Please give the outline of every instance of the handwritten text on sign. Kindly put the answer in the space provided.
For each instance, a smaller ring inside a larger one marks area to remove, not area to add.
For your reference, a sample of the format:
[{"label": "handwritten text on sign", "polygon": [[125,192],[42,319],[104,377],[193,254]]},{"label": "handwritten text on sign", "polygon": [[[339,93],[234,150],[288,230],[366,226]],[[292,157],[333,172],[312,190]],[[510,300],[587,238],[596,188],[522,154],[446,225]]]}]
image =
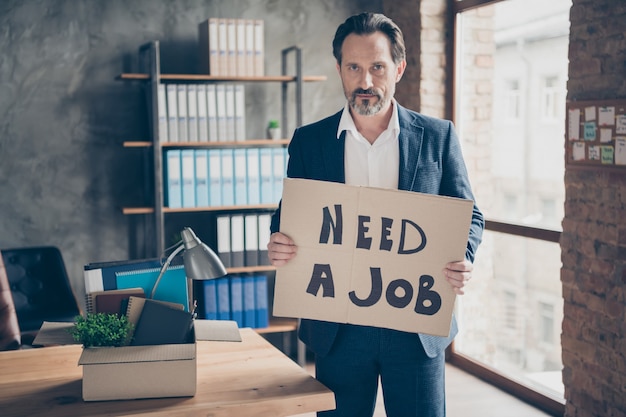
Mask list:
[{"label": "handwritten text on sign", "polygon": [[296,317],[375,326],[444,336],[448,336],[455,295],[441,272],[447,262],[464,258],[472,209],[472,201],[402,191],[349,186],[343,184],[297,179],[285,179],[281,215],[281,231],[293,239],[298,247],[298,255],[277,271],[273,314],[277,316]]}]

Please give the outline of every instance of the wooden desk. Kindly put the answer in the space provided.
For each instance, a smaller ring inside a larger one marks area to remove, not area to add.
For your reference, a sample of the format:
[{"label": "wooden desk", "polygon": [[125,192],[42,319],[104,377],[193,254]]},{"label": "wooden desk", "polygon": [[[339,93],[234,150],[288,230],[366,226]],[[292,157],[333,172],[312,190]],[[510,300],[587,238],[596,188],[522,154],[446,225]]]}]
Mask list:
[{"label": "wooden desk", "polygon": [[82,369],[77,365],[82,347],[78,345],[59,346],[4,352],[0,352],[0,413],[3,417],[16,416],[70,417],[75,416],[188,416],[277,417],[333,409],[335,405],[333,393],[312,377],[303,369],[251,329],[241,329],[242,342],[215,342],[199,341],[197,348],[197,394],[193,397],[99,402],[83,402],[82,397]]}]

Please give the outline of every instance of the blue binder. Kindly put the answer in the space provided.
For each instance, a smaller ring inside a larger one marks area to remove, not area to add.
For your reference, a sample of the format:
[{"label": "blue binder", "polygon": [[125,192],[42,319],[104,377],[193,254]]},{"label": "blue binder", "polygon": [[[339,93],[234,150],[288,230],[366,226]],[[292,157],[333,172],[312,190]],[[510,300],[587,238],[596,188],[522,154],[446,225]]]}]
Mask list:
[{"label": "blue binder", "polygon": [[248,174],[247,169],[246,148],[237,148],[233,150],[234,192],[234,205],[248,205],[247,190],[247,180]]},{"label": "blue binder", "polygon": [[261,148],[259,151],[259,169],[260,175],[259,179],[260,195],[260,200],[261,204],[270,204],[274,202],[273,193],[273,183],[272,179],[273,175],[272,156],[272,148]]},{"label": "blue binder", "polygon": [[250,205],[257,205],[261,203],[260,194],[260,166],[259,162],[260,156],[260,152],[259,148],[248,148],[246,151],[247,179],[247,203]]},{"label": "blue binder", "polygon": [[231,320],[234,320],[240,328],[244,327],[243,302],[243,281],[241,276],[237,275],[230,278],[231,316]]},{"label": "blue binder", "polygon": [[230,206],[234,205],[234,166],[233,149],[221,149],[221,183],[222,199],[221,206]]},{"label": "blue binder", "polygon": [[195,180],[196,190],[195,195],[197,207],[205,207],[209,206],[209,192],[208,151],[205,149],[197,149],[195,152]]},{"label": "blue binder", "polygon": [[202,281],[203,295],[203,306],[204,318],[208,320],[216,320],[218,316],[217,311],[217,303],[216,280],[206,280]]},{"label": "blue binder", "polygon": [[264,328],[269,326],[268,294],[267,281],[267,276],[259,274],[254,276],[255,294],[256,318],[256,328]]},{"label": "blue binder", "polygon": [[165,180],[166,188],[165,203],[167,207],[174,208],[182,208],[182,194],[181,171],[181,155],[180,150],[176,150],[170,149],[165,152],[166,156],[165,171]]},{"label": "blue binder", "polygon": [[221,149],[209,149],[208,154],[209,187],[209,206],[222,206],[222,184],[221,153]]},{"label": "blue binder", "polygon": [[230,292],[229,277],[225,277],[216,279],[217,309],[217,320],[230,320],[231,318]]},{"label": "blue binder", "polygon": [[257,327],[256,320],[255,284],[254,276],[250,275],[244,275],[243,278],[243,327],[249,327],[253,328]]},{"label": "blue binder", "polygon": [[192,149],[185,149],[181,151],[181,161],[182,183],[182,207],[189,208],[196,207],[196,200],[195,195],[196,191],[195,176],[195,151]]}]

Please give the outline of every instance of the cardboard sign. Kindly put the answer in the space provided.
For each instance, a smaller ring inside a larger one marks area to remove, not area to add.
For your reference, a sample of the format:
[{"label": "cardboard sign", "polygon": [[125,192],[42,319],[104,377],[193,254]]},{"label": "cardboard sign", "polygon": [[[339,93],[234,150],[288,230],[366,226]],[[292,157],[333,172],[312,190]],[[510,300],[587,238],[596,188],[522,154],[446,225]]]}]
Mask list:
[{"label": "cardboard sign", "polygon": [[273,315],[281,317],[293,317],[365,325],[440,336],[448,336],[455,299],[455,293],[443,275],[446,262],[464,260],[473,206],[473,201],[404,191],[353,186],[336,183],[299,179],[285,179],[282,199],[281,220],[281,232],[292,238],[298,247],[298,254],[284,266],[277,268]]}]

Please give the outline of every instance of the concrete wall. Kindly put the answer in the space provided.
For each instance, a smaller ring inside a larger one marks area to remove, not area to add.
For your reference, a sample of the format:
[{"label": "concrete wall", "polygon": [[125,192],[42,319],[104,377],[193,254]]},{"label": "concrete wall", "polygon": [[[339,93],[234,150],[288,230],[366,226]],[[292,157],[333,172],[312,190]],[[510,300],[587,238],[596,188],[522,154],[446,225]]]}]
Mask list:
[{"label": "concrete wall", "polygon": [[[144,216],[124,216],[119,207],[149,205],[149,198],[144,189],[145,174],[141,151],[124,149],[121,142],[129,140],[148,140],[148,118],[141,83],[115,81],[117,74],[138,71],[137,49],[150,40],[161,40],[163,72],[196,72],[197,25],[210,16],[265,19],[266,74],[280,74],[280,49],[296,44],[304,49],[305,75],[327,75],[329,81],[305,85],[304,123],[310,122],[339,109],[344,100],[331,52],[331,43],[336,27],[354,12],[382,10],[382,0],[257,0],[202,1],[136,0],[3,0],[0,7],[0,179],[0,248],[45,245],[55,245],[61,249],[76,293],[80,296],[83,291],[82,266],[89,262],[147,256],[145,248],[154,245],[143,233]],[[249,137],[260,137],[268,120],[280,116],[279,84],[249,85],[248,91]]]}]

